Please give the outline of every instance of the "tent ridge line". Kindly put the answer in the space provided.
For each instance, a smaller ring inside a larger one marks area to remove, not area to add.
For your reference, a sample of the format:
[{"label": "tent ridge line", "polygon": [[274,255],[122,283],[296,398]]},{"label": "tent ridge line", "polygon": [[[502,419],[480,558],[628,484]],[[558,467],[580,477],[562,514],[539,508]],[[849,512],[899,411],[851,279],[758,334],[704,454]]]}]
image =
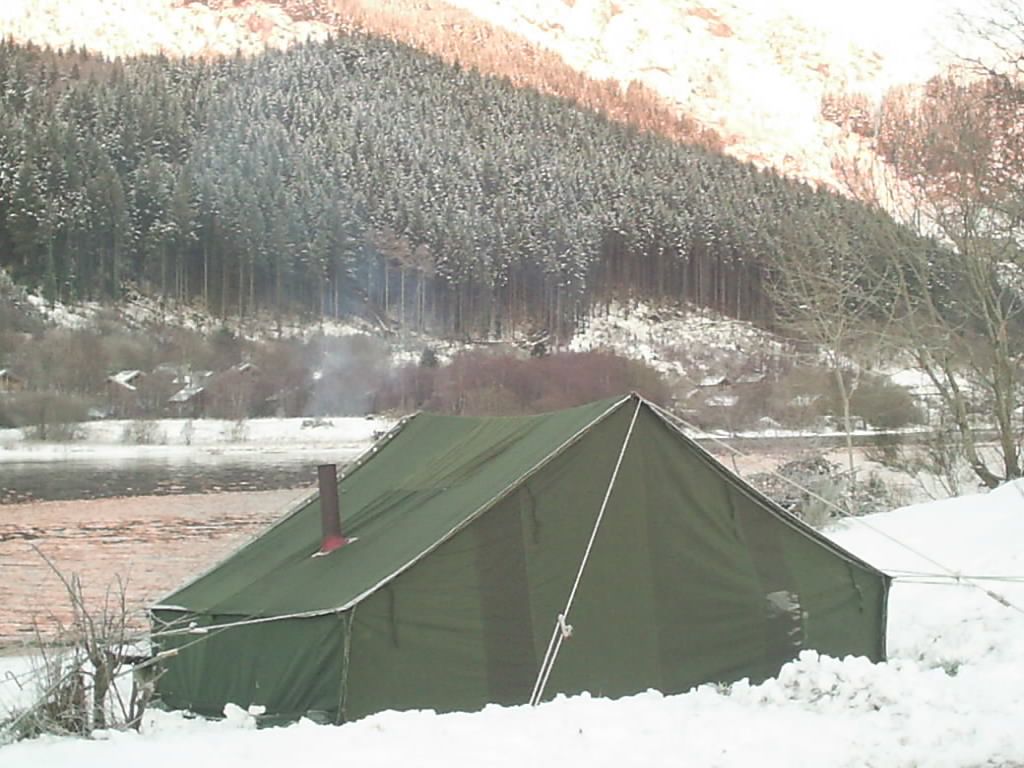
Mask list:
[{"label": "tent ridge line", "polygon": [[507,486],[444,534],[436,541],[389,575],[343,604],[329,611],[341,613],[356,605],[395,579],[465,528],[505,498],[523,483],[579,441],[590,430],[635,397],[640,397],[635,393],[629,393],[618,400],[580,429]]},{"label": "tent ridge line", "polygon": [[[147,607],[147,613],[158,609],[169,610],[181,610],[176,606],[166,607],[162,605],[164,601],[181,591],[192,586],[210,574],[245,548],[283,524],[318,497],[319,490],[315,485],[305,494],[288,505],[284,513],[271,525],[256,532],[225,556],[203,571],[178,586],[158,600],[157,604]],[[382,436],[360,453],[351,462],[347,464],[339,478],[339,482],[348,477],[366,463],[382,444],[389,442],[415,418],[420,415],[421,411],[417,411],[402,418]],[[323,615],[335,611],[329,610],[312,615]]]}]

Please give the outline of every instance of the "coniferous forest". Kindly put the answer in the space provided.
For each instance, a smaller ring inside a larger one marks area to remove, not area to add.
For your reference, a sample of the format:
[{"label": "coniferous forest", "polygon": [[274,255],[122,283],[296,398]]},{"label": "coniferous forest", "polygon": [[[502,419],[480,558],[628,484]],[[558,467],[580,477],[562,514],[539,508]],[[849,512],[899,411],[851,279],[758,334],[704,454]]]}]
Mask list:
[{"label": "coniferous forest", "polygon": [[770,323],[773,312],[763,282],[777,252],[796,243],[828,255],[853,249],[869,258],[907,235],[886,216],[856,203],[709,152],[644,133],[558,99],[512,86],[393,43],[356,34],[251,58],[191,62],[157,57],[111,62],[78,52],[58,53],[0,42],[0,266],[53,300],[115,299],[130,285],[168,301],[200,304],[223,316],[249,316],[256,312],[321,314],[372,313],[396,324],[443,333],[500,333],[535,323],[562,335],[599,303],[627,296],[688,300],[744,319]]}]

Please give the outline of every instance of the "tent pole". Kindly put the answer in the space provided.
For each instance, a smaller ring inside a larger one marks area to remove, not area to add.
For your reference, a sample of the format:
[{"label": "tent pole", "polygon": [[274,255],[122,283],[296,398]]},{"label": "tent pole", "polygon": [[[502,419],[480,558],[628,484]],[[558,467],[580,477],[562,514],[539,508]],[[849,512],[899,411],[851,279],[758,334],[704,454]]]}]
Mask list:
[{"label": "tent pole", "polygon": [[645,402],[637,396],[637,404],[610,479],[586,548],[581,561],[563,612],[557,616],[552,636],[531,695],[530,704],[535,707],[540,703],[549,677],[563,641],[571,635],[572,629],[567,622],[583,573],[590,556],[632,434],[640,409]]},{"label": "tent pole", "polygon": [[340,691],[338,713],[336,724],[341,724],[347,721],[346,711],[348,695],[348,683],[352,634],[356,605],[346,613],[342,615],[345,627],[344,631],[343,654],[343,666]]}]

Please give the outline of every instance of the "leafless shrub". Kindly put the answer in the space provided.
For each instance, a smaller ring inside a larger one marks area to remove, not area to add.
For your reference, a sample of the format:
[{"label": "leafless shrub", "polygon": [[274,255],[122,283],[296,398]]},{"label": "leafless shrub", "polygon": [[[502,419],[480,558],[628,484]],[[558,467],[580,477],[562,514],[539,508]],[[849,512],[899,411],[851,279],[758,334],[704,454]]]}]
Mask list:
[{"label": "leafless shrub", "polygon": [[821,528],[838,517],[865,515],[892,508],[894,499],[893,492],[875,472],[855,482],[851,474],[819,454],[814,453],[788,462],[772,472],[754,474],[747,478],[751,484],[812,527]]},{"label": "leafless shrub", "polygon": [[52,629],[46,632],[36,624],[36,639],[39,651],[33,676],[38,693],[35,702],[0,721],[0,743],[47,734],[89,736],[93,731],[111,728],[138,728],[153,689],[152,679],[127,687],[118,683],[131,669],[131,663],[142,660],[131,653],[134,640],[130,625],[126,583],[120,579],[106,589],[103,599],[93,605],[87,602],[81,581],[77,575],[65,576],[47,556],[37,549],[38,553],[64,585],[70,608],[70,620],[52,617]]},{"label": "leafless shrub", "polygon": [[942,492],[937,495],[957,496],[967,492],[968,487],[974,488],[977,479],[964,458],[960,435],[956,430],[947,426],[939,428],[925,435],[916,435],[912,445],[897,437],[891,437],[869,448],[865,453],[866,458],[888,468],[916,478],[924,490],[931,496],[932,490],[927,481],[933,478]]},{"label": "leafless shrub", "polygon": [[668,389],[658,372],[643,363],[606,352],[569,353],[525,358],[473,350],[459,355],[447,366],[436,368],[412,364],[399,370],[389,383],[378,392],[376,403],[378,410],[397,409],[410,404],[438,411],[471,415],[515,415],[562,409],[636,390],[656,402],[663,403],[668,400]]},{"label": "leafless shrub", "polygon": [[24,429],[26,438],[33,440],[46,441],[68,442],[81,438],[80,422],[87,418],[88,408],[86,401],[78,397],[56,392],[47,391],[43,392],[24,392],[7,400],[8,419]]},{"label": "leafless shrub", "polygon": [[127,422],[122,431],[121,439],[123,443],[139,445],[150,445],[166,442],[166,436],[159,427],[156,421],[141,419]]},{"label": "leafless shrub", "polygon": [[222,434],[228,442],[236,443],[245,442],[248,438],[248,423],[246,418],[240,418],[230,422],[224,428]]}]

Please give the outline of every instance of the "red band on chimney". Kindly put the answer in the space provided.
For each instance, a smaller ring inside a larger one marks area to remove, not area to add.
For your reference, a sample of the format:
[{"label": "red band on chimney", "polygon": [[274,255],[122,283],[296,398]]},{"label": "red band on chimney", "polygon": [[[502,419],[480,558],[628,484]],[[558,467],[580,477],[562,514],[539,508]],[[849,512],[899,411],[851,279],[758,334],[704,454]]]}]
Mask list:
[{"label": "red band on chimney", "polygon": [[343,546],[349,542],[349,539],[341,535],[332,535],[324,537],[321,546],[319,550],[319,554],[327,554]]}]

